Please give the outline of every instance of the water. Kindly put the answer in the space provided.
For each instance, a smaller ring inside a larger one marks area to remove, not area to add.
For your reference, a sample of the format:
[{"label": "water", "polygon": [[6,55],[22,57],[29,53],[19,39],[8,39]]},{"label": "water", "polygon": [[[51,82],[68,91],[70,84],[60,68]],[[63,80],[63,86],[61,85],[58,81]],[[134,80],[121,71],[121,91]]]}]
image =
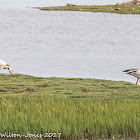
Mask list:
[{"label": "water", "polygon": [[[94,78],[117,80],[129,81],[135,83],[136,79],[131,76],[123,74],[122,70],[130,68],[140,67],[140,53],[140,15],[133,15],[101,13],[79,12],[50,11],[42,11],[34,9],[11,10],[1,9],[0,12],[0,58],[6,61],[13,69],[15,73],[27,74],[29,75],[47,77],[71,77]],[[2,70],[1,73],[8,73],[8,70]]]},{"label": "water", "polygon": [[68,3],[70,3],[80,5],[102,5],[115,4],[119,2],[120,3],[130,1],[128,0],[0,0],[0,8],[19,8],[32,7],[45,6],[43,7],[52,6],[63,6],[67,4]]}]

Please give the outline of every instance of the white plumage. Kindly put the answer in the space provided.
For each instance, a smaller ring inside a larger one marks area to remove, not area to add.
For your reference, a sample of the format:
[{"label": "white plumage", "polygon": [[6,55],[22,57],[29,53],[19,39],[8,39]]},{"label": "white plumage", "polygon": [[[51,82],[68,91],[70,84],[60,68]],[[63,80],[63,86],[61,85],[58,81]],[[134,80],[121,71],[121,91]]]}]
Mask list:
[{"label": "white plumage", "polygon": [[0,70],[4,69],[8,69],[11,74],[12,76],[13,74],[13,70],[12,69],[4,60],[0,59]]},{"label": "white plumage", "polygon": [[136,68],[132,69],[128,69],[123,71],[124,72],[127,74],[131,75],[137,78],[136,85],[138,85],[138,82],[140,78],[140,68]]}]

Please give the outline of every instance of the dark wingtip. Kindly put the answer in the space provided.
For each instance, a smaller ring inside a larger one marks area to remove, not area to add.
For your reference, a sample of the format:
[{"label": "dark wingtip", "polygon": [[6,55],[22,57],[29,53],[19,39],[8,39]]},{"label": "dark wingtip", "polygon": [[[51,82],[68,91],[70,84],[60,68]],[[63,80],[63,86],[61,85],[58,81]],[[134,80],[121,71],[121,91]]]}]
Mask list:
[{"label": "dark wingtip", "polygon": [[124,70],[121,72],[128,72],[130,70]]}]

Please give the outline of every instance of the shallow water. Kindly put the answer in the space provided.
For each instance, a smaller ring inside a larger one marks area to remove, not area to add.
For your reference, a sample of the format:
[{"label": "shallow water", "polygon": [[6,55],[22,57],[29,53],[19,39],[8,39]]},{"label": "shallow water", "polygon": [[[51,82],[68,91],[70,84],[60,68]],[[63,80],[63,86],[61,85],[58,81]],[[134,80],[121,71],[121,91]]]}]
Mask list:
[{"label": "shallow water", "polygon": [[[42,11],[34,9],[14,10],[10,10],[0,9],[0,58],[5,60],[13,68],[15,73],[19,73],[37,76],[48,77],[71,77],[94,78],[117,80],[129,81],[134,83],[137,80],[131,76],[123,74],[122,70],[130,68],[140,67],[140,53],[140,15],[133,15],[101,13],[79,12],[50,11]],[[2,70],[1,73],[8,72],[7,70]]]}]

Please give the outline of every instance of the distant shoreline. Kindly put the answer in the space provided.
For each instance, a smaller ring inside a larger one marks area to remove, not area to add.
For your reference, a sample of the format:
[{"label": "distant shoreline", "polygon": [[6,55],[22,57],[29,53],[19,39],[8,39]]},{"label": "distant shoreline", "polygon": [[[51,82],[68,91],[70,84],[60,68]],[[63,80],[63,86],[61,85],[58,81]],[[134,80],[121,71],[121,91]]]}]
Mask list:
[{"label": "distant shoreline", "polygon": [[50,11],[76,11],[91,12],[96,12],[111,13],[126,14],[140,14],[140,4],[128,4],[128,6],[126,2],[126,5],[124,4],[125,5],[121,4],[111,5],[99,6],[91,5],[93,6],[84,5],[86,6],[79,5],[67,4],[67,6],[63,6],[51,7],[33,7],[41,10]]}]

